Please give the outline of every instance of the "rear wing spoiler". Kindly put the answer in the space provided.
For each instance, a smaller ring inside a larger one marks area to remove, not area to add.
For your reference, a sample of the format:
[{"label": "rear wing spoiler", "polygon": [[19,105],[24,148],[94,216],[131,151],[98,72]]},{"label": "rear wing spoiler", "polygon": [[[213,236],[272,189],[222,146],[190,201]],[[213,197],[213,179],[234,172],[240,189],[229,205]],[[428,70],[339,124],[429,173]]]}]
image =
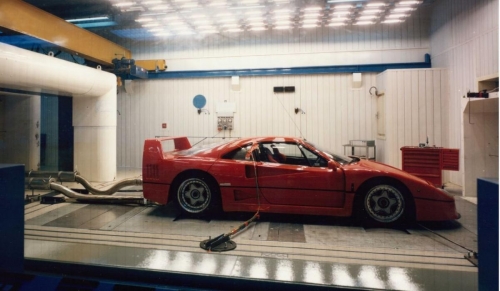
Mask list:
[{"label": "rear wing spoiler", "polygon": [[191,145],[187,137],[163,137],[165,138],[146,139],[144,143],[143,156],[143,176],[148,176],[152,178],[158,175],[158,162],[164,158],[164,150],[162,146],[162,142],[168,140],[173,140],[175,149],[174,151],[186,150],[191,148]]}]

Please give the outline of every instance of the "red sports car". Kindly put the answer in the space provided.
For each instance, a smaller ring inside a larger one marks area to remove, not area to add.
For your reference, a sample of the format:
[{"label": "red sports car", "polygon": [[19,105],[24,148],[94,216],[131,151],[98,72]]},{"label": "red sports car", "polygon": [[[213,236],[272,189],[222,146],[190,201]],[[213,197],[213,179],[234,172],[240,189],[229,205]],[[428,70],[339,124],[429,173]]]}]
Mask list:
[{"label": "red sports car", "polygon": [[187,137],[170,137],[145,140],[143,158],[143,181],[144,197],[160,204],[166,204],[171,201],[177,203],[183,212],[196,215],[205,215],[218,210],[229,211],[256,211],[278,213],[341,216],[354,216],[380,223],[392,223],[411,220],[424,221],[452,220],[460,217],[456,210],[454,198],[426,181],[393,167],[381,163],[335,154],[300,138],[274,137],[245,138],[218,144],[192,147]]}]

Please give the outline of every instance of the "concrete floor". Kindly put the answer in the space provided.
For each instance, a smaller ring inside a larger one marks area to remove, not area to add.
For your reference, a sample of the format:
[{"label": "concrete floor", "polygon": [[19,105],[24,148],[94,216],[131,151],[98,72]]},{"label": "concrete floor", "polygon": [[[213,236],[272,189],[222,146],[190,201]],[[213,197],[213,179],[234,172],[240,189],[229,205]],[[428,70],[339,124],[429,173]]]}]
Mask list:
[{"label": "concrete floor", "polygon": [[468,249],[477,251],[477,220],[476,205],[457,196],[456,205],[463,217],[457,221],[422,223],[404,229],[366,228],[356,224],[350,218],[340,218],[266,214],[232,239],[238,244],[235,250],[223,253],[208,253],[199,247],[200,241],[229,231],[251,217],[252,213],[226,214],[210,221],[181,218],[174,206],[140,206],[80,203],[68,200],[64,203],[51,205],[37,202],[27,204],[25,210],[25,258],[83,263],[87,264],[186,273],[195,273],[232,278],[237,277],[275,281],[296,282],[316,285],[339,286],[374,289],[411,290],[477,290],[477,268],[464,258],[467,250],[443,238],[444,237]]}]

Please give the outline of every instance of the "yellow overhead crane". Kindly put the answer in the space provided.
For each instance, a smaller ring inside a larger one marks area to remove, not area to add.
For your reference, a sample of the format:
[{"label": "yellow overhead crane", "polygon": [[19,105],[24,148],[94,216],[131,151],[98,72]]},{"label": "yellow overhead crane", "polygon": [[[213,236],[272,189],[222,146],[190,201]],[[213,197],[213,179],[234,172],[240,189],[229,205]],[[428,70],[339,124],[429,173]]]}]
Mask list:
[{"label": "yellow overhead crane", "polygon": [[[114,67],[113,59],[132,59],[132,54],[129,50],[91,32],[81,28],[29,4],[21,0],[0,0],[0,27],[37,38],[53,44],[65,51],[97,63],[105,67]],[[162,71],[166,69],[166,65],[165,60],[135,60],[136,65],[143,68],[148,71]]]}]

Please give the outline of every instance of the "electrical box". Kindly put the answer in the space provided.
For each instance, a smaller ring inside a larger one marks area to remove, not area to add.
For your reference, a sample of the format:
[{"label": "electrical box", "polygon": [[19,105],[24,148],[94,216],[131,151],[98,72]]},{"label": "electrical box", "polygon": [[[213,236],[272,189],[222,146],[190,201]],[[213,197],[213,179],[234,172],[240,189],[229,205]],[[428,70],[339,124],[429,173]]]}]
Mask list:
[{"label": "electrical box", "polygon": [[236,104],[233,102],[221,102],[216,104],[217,120],[217,126],[218,130],[233,130],[234,124],[234,113],[236,110]]},{"label": "electrical box", "polygon": [[218,117],[218,125],[217,123],[218,130],[232,130],[233,128],[233,117],[226,116],[224,117]]}]

